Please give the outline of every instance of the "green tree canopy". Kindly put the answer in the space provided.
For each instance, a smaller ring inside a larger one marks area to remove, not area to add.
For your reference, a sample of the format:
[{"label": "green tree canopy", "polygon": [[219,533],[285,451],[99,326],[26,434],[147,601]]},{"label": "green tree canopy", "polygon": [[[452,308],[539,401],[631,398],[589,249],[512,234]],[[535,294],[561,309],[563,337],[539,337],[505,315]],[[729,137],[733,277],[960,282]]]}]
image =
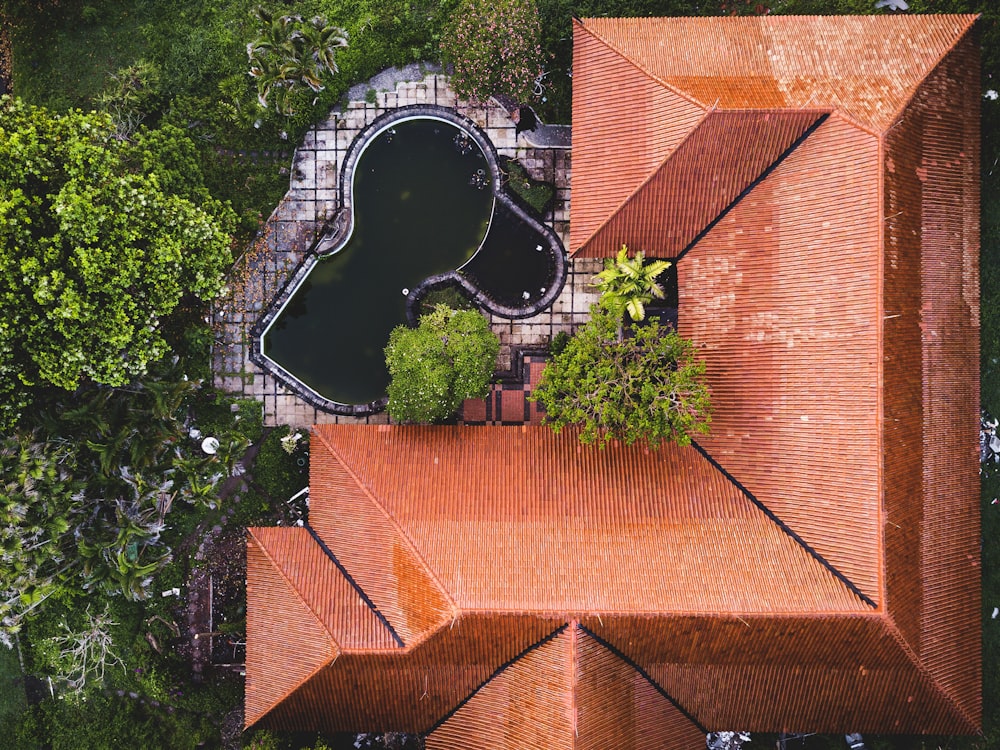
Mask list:
[{"label": "green tree canopy", "polygon": [[532,96],[535,79],[542,73],[541,26],[536,0],[462,0],[443,31],[441,47],[444,60],[455,68],[450,83],[459,96],[481,102],[495,94],[506,94],[524,103]]},{"label": "green tree canopy", "polygon": [[59,115],[5,96],[0,99],[0,430],[14,423],[37,386],[52,385],[71,390],[88,381],[117,386],[128,383],[169,350],[159,326],[186,294],[209,300],[221,289],[224,272],[231,260],[229,235],[235,219],[230,208],[212,199],[205,188],[195,147],[181,130],[168,126],[156,131],[140,130],[132,141],[121,140],[107,115],[74,111]]},{"label": "green tree canopy", "polygon": [[392,331],[385,353],[390,376],[388,413],[395,420],[403,422],[434,422],[454,415],[464,399],[482,398],[487,395],[499,350],[499,341],[482,315],[475,311],[461,311],[438,305],[432,312],[421,317],[417,329],[399,325]]},{"label": "green tree canopy", "polygon": [[590,321],[571,338],[563,351],[549,360],[533,397],[545,408],[547,421],[557,433],[566,425],[581,425],[580,441],[587,444],[596,442],[602,447],[614,438],[630,444],[642,439],[654,447],[664,440],[689,445],[691,432],[707,433],[710,420],[709,392],[704,380],[705,364],[696,357],[696,347],[671,329],[663,328],[654,320],[647,325],[631,324],[622,337],[618,333],[620,318],[595,306]]}]

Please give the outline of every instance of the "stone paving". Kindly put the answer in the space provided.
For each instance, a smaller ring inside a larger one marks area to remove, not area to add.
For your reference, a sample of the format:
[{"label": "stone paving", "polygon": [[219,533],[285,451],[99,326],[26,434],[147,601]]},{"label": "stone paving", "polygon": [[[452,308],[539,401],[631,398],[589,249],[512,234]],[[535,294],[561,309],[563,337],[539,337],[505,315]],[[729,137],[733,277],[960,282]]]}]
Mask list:
[{"label": "stone paving", "polygon": [[[266,223],[262,234],[237,263],[229,281],[229,294],[217,304],[213,316],[215,331],[213,370],[216,386],[243,397],[262,400],[266,425],[288,424],[298,428],[327,422],[357,422],[384,423],[389,420],[384,413],[362,418],[337,416],[317,410],[255,365],[249,358],[249,330],[309,249],[323,225],[340,208],[339,171],[350,144],[361,130],[389,109],[416,104],[432,104],[455,109],[484,129],[500,154],[518,159],[533,177],[556,185],[555,204],[544,219],[565,245],[568,240],[570,151],[563,147],[535,147],[517,130],[507,111],[494,102],[486,106],[472,106],[458,99],[441,73],[430,73],[412,81],[396,81],[391,91],[366,90],[365,100],[348,102],[307,134],[293,157],[289,191]],[[515,320],[487,316],[502,342],[498,370],[512,369],[512,348],[543,347],[557,331],[572,332],[589,317],[589,306],[598,299],[588,280],[600,269],[600,260],[570,260],[565,288],[550,309],[529,319]]]}]

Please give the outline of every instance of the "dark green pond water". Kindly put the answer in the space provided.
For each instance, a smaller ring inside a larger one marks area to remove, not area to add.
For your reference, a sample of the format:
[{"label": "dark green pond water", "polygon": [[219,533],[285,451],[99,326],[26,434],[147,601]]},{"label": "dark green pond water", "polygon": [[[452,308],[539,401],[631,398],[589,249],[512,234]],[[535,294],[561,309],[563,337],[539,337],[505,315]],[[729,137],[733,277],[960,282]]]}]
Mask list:
[{"label": "dark green pond water", "polygon": [[[446,122],[424,119],[399,122],[373,139],[357,162],[354,185],[354,230],[343,250],[319,262],[264,337],[264,353],[326,398],[346,404],[365,403],[384,396],[388,383],[383,350],[393,327],[406,322],[404,288],[412,289],[427,277],[459,268],[474,254],[486,234],[494,201],[486,158],[471,139],[463,149],[455,142],[460,130]],[[479,189],[475,175],[483,169],[485,187]]]}]

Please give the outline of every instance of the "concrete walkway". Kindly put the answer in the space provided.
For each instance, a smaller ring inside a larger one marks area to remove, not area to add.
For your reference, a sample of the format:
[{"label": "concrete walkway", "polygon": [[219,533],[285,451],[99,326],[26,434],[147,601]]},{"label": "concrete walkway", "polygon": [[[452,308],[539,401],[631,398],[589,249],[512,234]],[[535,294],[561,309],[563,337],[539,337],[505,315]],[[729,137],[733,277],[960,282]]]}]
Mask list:
[{"label": "concrete walkway", "polygon": [[[384,413],[362,418],[335,416],[315,409],[264,372],[249,359],[249,331],[311,245],[324,222],[334,216],[341,204],[339,172],[348,148],[356,135],[386,110],[413,104],[432,104],[455,109],[484,129],[500,154],[518,159],[533,177],[556,185],[555,204],[544,219],[565,245],[568,240],[570,151],[563,146],[534,147],[523,134],[518,135],[507,111],[491,100],[488,106],[472,106],[456,98],[444,75],[411,65],[405,70],[388,71],[372,79],[369,86],[354,87],[351,92],[362,97],[331,113],[327,119],[308,132],[293,157],[289,192],[268,220],[260,237],[238,262],[229,281],[229,294],[217,304],[213,314],[214,331],[213,372],[215,386],[243,397],[262,400],[266,425],[288,424],[299,428],[325,422],[388,422]],[[549,310],[531,318],[514,321],[490,316],[491,324],[502,340],[498,370],[511,370],[511,347],[544,346],[558,330],[572,331],[588,319],[590,306],[598,297],[588,281],[601,268],[599,259],[570,262],[564,291]],[[413,74],[418,80],[401,80]],[[378,90],[380,86],[392,86],[391,90]]]}]

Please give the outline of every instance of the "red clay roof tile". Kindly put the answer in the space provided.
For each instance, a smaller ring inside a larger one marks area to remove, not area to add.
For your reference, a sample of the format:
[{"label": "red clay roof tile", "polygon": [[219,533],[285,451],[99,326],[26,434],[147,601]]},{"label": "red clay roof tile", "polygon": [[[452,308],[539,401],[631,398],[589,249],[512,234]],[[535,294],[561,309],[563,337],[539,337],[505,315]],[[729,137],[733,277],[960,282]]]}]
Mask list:
[{"label": "red clay roof tile", "polygon": [[876,139],[832,115],[698,243],[678,265],[680,300],[679,333],[696,341],[705,360],[715,410],[711,434],[699,441],[719,463],[875,602],[880,601],[879,386],[879,303],[880,227],[878,198],[879,148]]},{"label": "red clay roof tile", "polygon": [[788,149],[821,118],[822,113],[811,111],[717,111],[709,112],[642,185],[633,192],[575,253],[580,256],[605,256],[625,242],[632,251],[642,250],[647,257],[675,258]]},{"label": "red clay roof tile", "polygon": [[[375,431],[363,425],[316,426],[317,441],[334,449],[386,515],[395,521],[450,598],[462,610],[558,612],[593,611],[828,611],[861,610],[867,606],[725,478],[695,449],[669,445],[654,453],[644,447],[615,445],[603,451],[581,448],[572,429],[557,436],[548,427],[464,428],[393,427]],[[312,477],[311,488],[320,497],[331,496],[321,477]],[[338,557],[340,540],[326,540]]]}]

